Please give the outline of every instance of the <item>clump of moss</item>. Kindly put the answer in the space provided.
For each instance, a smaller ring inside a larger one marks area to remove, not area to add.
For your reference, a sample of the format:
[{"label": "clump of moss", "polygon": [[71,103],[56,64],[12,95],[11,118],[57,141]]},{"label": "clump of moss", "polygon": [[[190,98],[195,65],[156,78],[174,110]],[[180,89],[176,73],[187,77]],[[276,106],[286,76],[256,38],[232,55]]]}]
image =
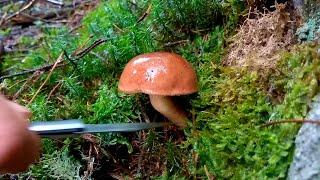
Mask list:
[{"label": "clump of moss", "polygon": [[190,170],[194,176],[207,176],[208,173],[218,178],[237,179],[245,179],[276,178],[285,179],[287,170],[290,164],[292,156],[294,137],[297,131],[298,126],[294,124],[268,128],[260,128],[260,125],[270,120],[278,120],[292,118],[302,118],[306,116],[308,104],[317,90],[318,89],[317,78],[319,74],[319,58],[317,54],[317,47],[309,46],[302,46],[294,49],[292,52],[282,53],[276,67],[277,70],[261,71],[252,70],[248,71],[246,68],[236,67],[222,67],[216,64],[207,65],[207,73],[211,68],[211,73],[203,74],[204,69],[198,72],[203,78],[200,83],[199,99],[193,100],[193,105],[197,114],[196,118],[193,122],[193,126],[188,134],[188,139],[185,145],[192,148],[193,156],[189,155],[191,164]]},{"label": "clump of moss", "polygon": [[158,33],[156,34],[159,41],[165,43],[179,41],[177,40],[193,39],[197,35],[202,34],[206,34],[212,31],[215,27],[220,26],[235,26],[240,17],[241,13],[244,8],[244,4],[240,1],[235,0],[227,1],[221,1],[217,0],[211,1],[207,1],[197,0],[189,2],[183,1],[174,1],[158,2],[157,0],[152,3],[154,4],[158,4],[153,13],[153,17],[157,22],[152,24]]}]

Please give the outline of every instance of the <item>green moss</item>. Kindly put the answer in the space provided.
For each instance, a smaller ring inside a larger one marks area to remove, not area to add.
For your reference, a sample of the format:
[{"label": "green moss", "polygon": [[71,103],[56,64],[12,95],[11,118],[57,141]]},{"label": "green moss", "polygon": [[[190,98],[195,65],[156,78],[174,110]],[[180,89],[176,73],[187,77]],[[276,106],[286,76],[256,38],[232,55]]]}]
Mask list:
[{"label": "green moss", "polygon": [[[291,51],[283,54],[276,68],[272,70],[254,71],[239,67],[226,67],[221,65],[221,60],[225,53],[226,39],[232,34],[243,9],[243,3],[237,0],[227,1],[165,1],[151,0],[153,1],[140,1],[135,4],[128,1],[113,1],[103,2],[83,19],[83,26],[78,33],[70,35],[66,28],[45,30],[44,38],[39,49],[29,54],[22,63],[18,64],[12,71],[16,71],[20,68],[31,68],[54,62],[64,49],[69,56],[78,46],[87,47],[96,40],[100,38],[108,40],[103,44],[95,48],[82,58],[71,57],[77,65],[70,65],[55,70],[47,83],[29,106],[34,114],[33,120],[45,120],[75,118],[81,118],[90,123],[137,122],[142,114],[137,97],[122,94],[117,91],[118,79],[125,64],[133,57],[142,53],[164,50],[172,51],[182,55],[192,64],[197,73],[199,81],[199,92],[195,95],[186,97],[186,101],[192,105],[188,108],[194,116],[189,127],[185,130],[186,140],[180,145],[169,135],[164,144],[162,135],[151,130],[142,148],[159,156],[166,165],[162,174],[157,174],[152,177],[158,179],[205,178],[209,175],[215,176],[219,179],[285,179],[287,169],[291,161],[294,137],[298,126],[293,124],[264,128],[259,127],[269,120],[305,117],[308,104],[318,88],[317,79],[319,75],[319,58],[317,54],[317,48],[309,45],[298,47]],[[55,142],[47,140],[44,144],[44,156],[41,162],[30,169],[29,174],[34,177],[55,177],[62,174],[67,178],[78,175],[80,164],[69,152],[55,150]],[[134,151],[129,136],[110,134],[99,135],[102,149],[108,149],[111,145],[124,146],[129,153]],[[30,83],[20,97],[21,102],[28,103],[48,75],[44,74],[34,83]],[[6,81],[4,85],[9,87],[25,76]],[[19,89],[18,85],[6,89],[11,96]],[[173,43],[180,40],[187,40],[185,44],[176,44],[169,46],[165,43]],[[150,14],[139,22],[138,21],[147,10],[151,6]],[[69,143],[65,143],[61,149],[71,148]],[[57,84],[60,84],[50,97],[49,94]],[[4,68],[8,68],[13,64],[7,61]],[[65,62],[70,63],[66,58]]]},{"label": "green moss", "polygon": [[234,26],[237,22],[241,12],[243,9],[243,2],[235,0],[227,1],[214,0],[210,1],[195,0],[193,1],[183,1],[179,0],[175,1],[161,1],[155,0],[152,1],[153,9],[151,18],[155,18],[156,20],[154,24],[153,24],[158,32],[157,37],[160,42],[172,42],[183,39],[193,39],[196,35],[209,33],[217,26]]},{"label": "green moss", "polygon": [[[287,118],[304,118],[307,112],[307,106],[314,94],[318,90],[317,79],[319,72],[319,59],[317,55],[317,48],[306,46],[296,48],[293,52],[284,53],[282,57],[279,61],[277,72],[271,71],[272,72],[264,71],[262,73],[254,71],[248,71],[242,68],[228,67],[221,67],[218,65],[208,63],[207,66],[211,66],[210,70],[204,72],[203,68],[199,73],[201,76],[199,98],[195,99],[193,103],[197,116],[189,133],[186,147],[192,147],[192,150],[199,155],[199,161],[195,162],[191,165],[191,169],[194,174],[201,176],[205,175],[204,166],[206,166],[209,172],[221,179],[258,179],[279,178],[284,179],[291,160],[294,136],[297,131],[297,125],[283,125],[279,127],[264,128],[264,129],[258,127],[268,120],[279,120]],[[281,92],[283,95],[281,102],[272,101],[279,96],[272,94],[274,92]]]},{"label": "green moss", "polygon": [[101,88],[98,92],[99,96],[97,100],[93,105],[93,110],[94,114],[92,118],[88,121],[91,123],[104,123],[125,122],[130,122],[135,119],[137,119],[137,115],[139,111],[138,111],[136,106],[135,99],[133,96],[124,96],[123,94],[119,94],[118,89],[117,91],[117,86],[107,85],[109,84],[101,86]]}]

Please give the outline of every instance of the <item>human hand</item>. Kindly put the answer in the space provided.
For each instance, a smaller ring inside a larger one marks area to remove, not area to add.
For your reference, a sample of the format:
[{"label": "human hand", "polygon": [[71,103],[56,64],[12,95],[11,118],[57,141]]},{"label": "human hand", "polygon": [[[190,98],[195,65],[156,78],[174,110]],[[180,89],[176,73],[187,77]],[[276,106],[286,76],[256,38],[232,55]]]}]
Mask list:
[{"label": "human hand", "polygon": [[30,164],[34,162],[39,158],[40,148],[40,138],[35,134],[28,130],[28,118],[31,114],[27,109],[17,104],[6,99],[0,95],[0,174],[5,173],[16,173],[24,171],[28,168]]}]

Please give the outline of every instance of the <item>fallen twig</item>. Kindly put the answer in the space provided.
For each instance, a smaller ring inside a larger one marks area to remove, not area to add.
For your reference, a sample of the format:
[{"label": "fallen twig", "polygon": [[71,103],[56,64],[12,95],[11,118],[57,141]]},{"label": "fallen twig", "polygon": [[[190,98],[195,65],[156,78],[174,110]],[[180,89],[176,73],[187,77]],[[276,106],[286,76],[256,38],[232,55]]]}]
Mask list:
[{"label": "fallen twig", "polygon": [[16,100],[23,91],[24,91],[25,87],[32,79],[34,77],[38,74],[36,72],[30,77],[28,77],[20,88],[15,94],[12,99],[12,100]]},{"label": "fallen twig", "polygon": [[78,53],[75,54],[76,59],[79,59],[83,57],[93,49],[99,45],[107,41],[109,39],[99,39],[97,40],[91,45]]},{"label": "fallen twig", "polygon": [[55,90],[59,88],[62,83],[61,84],[61,80],[60,82],[56,84],[50,92],[48,96],[47,101],[49,100],[52,95],[55,91]]},{"label": "fallen twig", "polygon": [[47,74],[47,78],[45,80],[38,89],[32,98],[29,102],[28,105],[30,105],[33,101],[37,95],[41,90],[43,86],[44,86],[51,76],[53,72],[53,71],[56,67],[63,59],[63,53],[61,53],[52,67],[48,75]]},{"label": "fallen twig", "polygon": [[179,40],[181,41],[169,42],[164,44],[163,47],[165,47],[174,46],[174,45],[187,43],[190,41],[188,40]]},{"label": "fallen twig", "polygon": [[2,16],[0,20],[0,25],[2,25],[6,18],[7,14],[7,12],[5,12]]},{"label": "fallen twig", "polygon": [[125,31],[115,24],[113,22],[113,25],[116,29],[122,33],[126,32]]},{"label": "fallen twig", "polygon": [[0,40],[0,65],[2,62],[3,57],[2,57],[5,53],[5,51],[3,41]]},{"label": "fallen twig", "polygon": [[2,22],[0,25],[1,27],[1,25],[9,20],[14,17],[18,15],[29,8],[33,6],[36,1],[37,0],[30,0],[30,2],[23,7],[21,9],[9,16],[3,21]]},{"label": "fallen twig", "polygon": [[78,70],[77,65],[69,56],[66,51],[67,50],[63,50],[63,54],[68,61],[74,66],[74,69],[75,67],[77,71]]},{"label": "fallen twig", "polygon": [[151,12],[152,4],[150,4],[147,9],[145,13],[138,19],[137,23],[139,23],[143,21],[150,13]]},{"label": "fallen twig", "polygon": [[[13,74],[5,75],[0,77],[0,82],[1,82],[5,79],[13,78],[14,77],[23,75],[33,73],[37,71],[47,71],[51,69],[54,65],[55,63],[47,65],[45,65],[45,66],[33,69],[27,70]],[[75,58],[75,59],[79,59],[83,57],[87,54],[93,49],[99,45],[107,41],[109,39],[98,39],[98,40],[93,43],[93,44],[81,51],[77,53],[73,53],[71,54],[76,57]],[[56,66],[59,67],[65,66],[66,64],[67,63],[63,64],[58,63]],[[76,52],[78,50],[74,51]]]},{"label": "fallen twig", "polygon": [[37,20],[45,22],[57,22],[53,20],[49,20],[49,19],[56,18],[60,18],[60,19],[68,16],[68,12],[69,13],[75,9],[69,8],[65,8],[63,9],[59,9],[54,11],[42,12],[34,14],[30,14],[24,13],[19,14],[19,16],[12,17],[11,20],[13,24],[25,24],[32,23]]},{"label": "fallen twig", "polygon": [[48,2],[55,5],[63,6],[65,4],[63,2],[52,0],[45,0]]},{"label": "fallen twig", "polygon": [[298,119],[290,119],[286,120],[276,121],[271,121],[264,124],[260,126],[261,128],[273,125],[287,123],[310,123],[320,125],[320,121],[318,120],[314,120]]},{"label": "fallen twig", "polygon": [[206,174],[208,180],[215,180],[216,179],[213,175],[212,176],[208,170],[206,165],[204,165],[205,174]]},{"label": "fallen twig", "polygon": [[[38,68],[27,70],[13,74],[5,75],[0,77],[0,82],[1,82],[5,79],[13,78],[14,77],[23,75],[33,73],[37,71],[47,71],[51,69],[54,65],[54,63],[52,64],[46,65]],[[67,65],[65,64],[58,64],[57,67],[61,67]]]},{"label": "fallen twig", "polygon": [[82,179],[85,180],[87,180],[92,174],[94,169],[94,165],[95,159],[92,155],[93,143],[90,143],[89,153],[88,157],[85,158],[87,162],[87,168],[84,172],[84,175]]},{"label": "fallen twig", "polygon": [[61,6],[59,8],[55,8],[53,11],[49,11],[32,13],[24,13],[22,12],[33,6],[37,0],[31,0],[31,1],[18,11],[8,16],[4,14],[2,19],[2,21],[0,17],[0,26],[4,25],[9,21],[14,24],[24,24],[31,23],[37,20],[40,20],[44,22],[57,22],[52,20],[47,20],[55,17],[60,18],[68,17],[68,13],[69,13],[75,10],[75,8],[85,5],[89,3],[92,3],[92,1],[76,1],[73,3],[63,4],[65,3],[54,0],[46,0],[47,2]]},{"label": "fallen twig", "polygon": [[81,53],[81,51],[89,42],[93,37],[93,35],[91,35],[84,41],[85,42],[81,44],[71,55],[71,57],[77,56],[75,55],[78,54],[80,50]]},{"label": "fallen twig", "polygon": [[69,32],[70,34],[74,32],[80,28],[84,26],[81,24],[79,25],[78,25],[74,27],[73,26]]}]

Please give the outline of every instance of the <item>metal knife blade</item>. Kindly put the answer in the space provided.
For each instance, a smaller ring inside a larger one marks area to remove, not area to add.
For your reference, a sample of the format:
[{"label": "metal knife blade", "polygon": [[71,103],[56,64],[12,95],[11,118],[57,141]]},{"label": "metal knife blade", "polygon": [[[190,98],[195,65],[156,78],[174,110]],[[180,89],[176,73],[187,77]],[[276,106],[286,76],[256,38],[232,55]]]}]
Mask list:
[{"label": "metal knife blade", "polygon": [[79,119],[71,119],[69,120],[60,120],[48,121],[32,122],[29,127],[29,130],[34,132],[43,137],[61,137],[70,136],[88,133],[97,133],[118,132],[131,132],[138,131],[146,129],[162,127],[170,124],[168,123],[153,122],[151,123],[126,123],[104,124],[85,124]]},{"label": "metal knife blade", "polygon": [[150,123],[126,123],[108,124],[86,124],[83,133],[94,133],[113,132],[132,132],[147,129],[161,127],[162,127],[169,124],[167,123],[154,122]]}]

